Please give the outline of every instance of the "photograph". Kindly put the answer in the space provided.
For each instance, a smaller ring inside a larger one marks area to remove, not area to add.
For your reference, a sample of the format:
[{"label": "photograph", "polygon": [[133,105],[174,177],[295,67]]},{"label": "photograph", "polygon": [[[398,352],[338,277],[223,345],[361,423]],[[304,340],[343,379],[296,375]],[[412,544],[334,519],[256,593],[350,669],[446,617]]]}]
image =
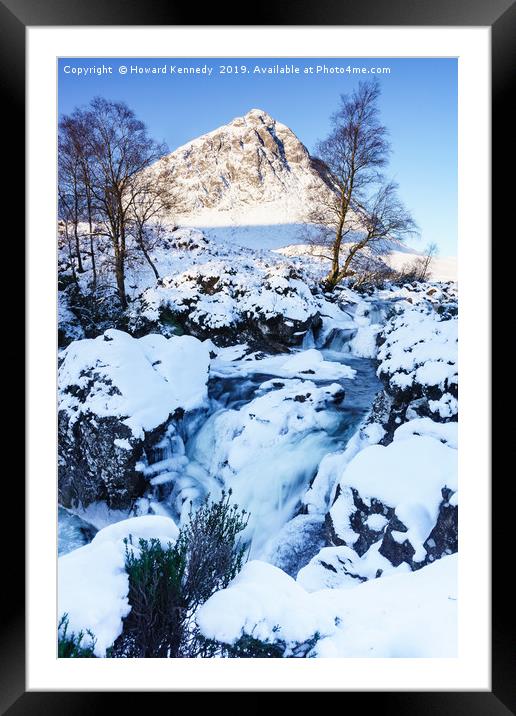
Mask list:
[{"label": "photograph", "polygon": [[60,57],[57,61],[57,145],[58,459],[57,654],[59,658],[407,658],[457,658],[461,600],[457,598],[458,544],[458,137],[458,58],[306,57]]}]

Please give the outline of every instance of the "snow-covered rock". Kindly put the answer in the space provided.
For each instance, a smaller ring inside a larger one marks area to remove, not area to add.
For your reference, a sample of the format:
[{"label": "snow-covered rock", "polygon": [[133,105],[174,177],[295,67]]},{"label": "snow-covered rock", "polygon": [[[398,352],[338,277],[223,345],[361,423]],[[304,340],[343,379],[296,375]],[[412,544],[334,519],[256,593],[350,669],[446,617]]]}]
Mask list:
[{"label": "snow-covered rock", "polygon": [[[377,541],[361,558],[352,548],[343,545],[326,547],[322,549],[298,572],[296,581],[310,592],[328,588],[354,588],[360,583],[394,573],[409,572],[410,568],[406,563],[393,567],[389,560],[380,553],[381,541]],[[372,515],[368,520],[384,520],[382,515]]]},{"label": "snow-covered rock", "polygon": [[[384,341],[378,352],[379,363],[378,374],[386,384],[386,389],[400,401],[408,402],[422,398],[429,400],[430,413],[447,420],[453,418],[457,412],[457,333],[458,321],[456,316],[444,317],[434,310],[424,305],[418,305],[410,309],[405,309],[391,319],[383,331]],[[440,402],[444,397],[447,405]]]},{"label": "snow-covered rock", "polygon": [[317,514],[298,514],[286,523],[276,536],[269,540],[262,555],[262,559],[278,567],[291,576],[295,578],[299,571],[326,543],[324,516]]},{"label": "snow-covered rock", "polygon": [[450,553],[457,550],[456,513],[447,513],[449,498],[457,491],[457,451],[450,446],[428,435],[409,434],[394,441],[388,446],[372,445],[359,452],[346,467],[339,481],[335,500],[327,516],[329,535],[333,544],[350,546],[360,557],[380,540],[379,552],[395,567],[404,562],[415,568],[434,559],[437,553]]},{"label": "snow-covered rock", "polygon": [[[158,516],[147,516],[127,519],[98,531],[91,543],[77,549],[59,558],[58,569],[58,610],[60,616],[68,614],[69,632],[91,631],[95,639],[95,656],[105,656],[106,650],[122,632],[122,620],[131,611],[128,599],[128,576],[125,570],[125,557],[126,545],[123,540],[131,536],[132,545],[129,549],[137,550],[139,539],[159,539],[164,547],[175,542],[178,535],[178,528],[170,518]],[[85,643],[90,639],[87,635]]]},{"label": "snow-covered rock", "polygon": [[344,364],[326,360],[318,349],[312,348],[292,353],[287,356],[283,355],[272,356],[261,353],[251,353],[243,357],[237,354],[234,359],[227,351],[221,351],[211,363],[211,375],[223,377],[234,376],[245,376],[256,373],[284,378],[300,378],[307,377],[314,381],[320,381],[339,380],[344,378],[352,379],[356,372],[353,368]]},{"label": "snow-covered rock", "polygon": [[59,371],[59,495],[61,504],[68,506],[105,500],[112,509],[128,507],[134,498],[141,495],[145,487],[142,469],[152,448],[165,436],[172,420],[203,407],[206,403],[209,362],[209,349],[194,337],[186,336],[169,338],[155,334],[136,339],[121,331],[110,330],[97,338],[74,341],[62,352]]},{"label": "snow-covered rock", "polygon": [[166,159],[174,168],[175,180],[182,197],[181,206],[173,218],[181,224],[194,220],[196,226],[233,226],[237,224],[293,224],[305,217],[312,190],[316,189],[324,195],[329,192],[322,163],[311,157],[307,149],[290,129],[260,109],[252,109],[247,113],[175,150]]},{"label": "snow-covered rock", "polygon": [[317,597],[307,592],[289,576],[277,567],[261,561],[254,560],[247,563],[227,588],[216,593],[197,611],[196,620],[202,634],[207,637],[225,643],[232,644],[245,633],[263,641],[274,641],[283,640],[288,644],[305,641],[318,632],[324,635],[333,634],[335,627],[335,616],[317,601]]},{"label": "snow-covered rock", "polygon": [[[206,242],[202,233],[191,228],[173,231],[169,252],[156,252],[155,261],[162,277],[157,284],[147,275],[146,284],[140,280],[142,291],[131,311],[130,328],[136,332],[146,331],[151,327],[160,330],[166,317],[170,316],[186,331],[201,338],[211,338],[221,345],[231,345],[244,340],[278,350],[284,350],[286,346],[299,345],[307,331],[318,322],[319,303],[309,286],[316,286],[306,273],[269,252],[255,252],[222,242]],[[184,248],[184,243],[192,240],[196,249]]]},{"label": "snow-covered rock", "polygon": [[231,645],[245,634],[270,643],[282,641],[290,648],[317,635],[319,639],[309,655],[321,657],[455,657],[457,650],[456,615],[457,587],[456,583],[457,561],[453,555],[415,572],[405,573],[397,572],[383,578],[362,583],[357,579],[355,588],[334,588],[309,592],[282,571],[271,565],[257,561],[249,562],[225,590],[216,593],[199,609],[196,619],[202,633],[207,637]]}]

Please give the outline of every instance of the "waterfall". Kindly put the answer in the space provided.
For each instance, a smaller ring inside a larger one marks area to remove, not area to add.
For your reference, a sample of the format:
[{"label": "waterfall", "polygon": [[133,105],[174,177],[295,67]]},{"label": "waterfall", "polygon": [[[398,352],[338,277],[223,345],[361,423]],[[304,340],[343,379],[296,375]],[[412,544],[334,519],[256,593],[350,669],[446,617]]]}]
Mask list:
[{"label": "waterfall", "polygon": [[325,350],[337,353],[351,353],[350,342],[355,336],[357,332],[357,328],[344,328],[334,327],[327,336],[322,347]]}]

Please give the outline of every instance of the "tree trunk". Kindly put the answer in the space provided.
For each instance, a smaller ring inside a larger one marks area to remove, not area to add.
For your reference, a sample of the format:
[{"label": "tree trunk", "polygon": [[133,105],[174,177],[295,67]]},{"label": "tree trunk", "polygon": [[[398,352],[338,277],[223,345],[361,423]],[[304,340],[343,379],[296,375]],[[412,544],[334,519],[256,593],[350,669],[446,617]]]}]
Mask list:
[{"label": "tree trunk", "polygon": [[336,231],[336,236],[332,248],[333,255],[331,268],[329,273],[325,280],[324,287],[327,292],[332,292],[337,284],[340,271],[340,253],[343,235],[343,230],[346,212],[348,208],[343,206],[342,213]]},{"label": "tree trunk", "polygon": [[116,260],[115,264],[115,268],[116,282],[119,296],[122,307],[124,311],[128,306],[127,299],[125,291],[125,276],[124,263],[123,258],[119,255]]},{"label": "tree trunk", "polygon": [[350,178],[349,190],[343,185],[340,190],[341,194],[340,198],[341,206],[339,220],[336,231],[336,236],[333,245],[333,255],[332,266],[328,275],[325,281],[325,290],[329,292],[333,291],[335,287],[341,279],[340,260],[340,254],[344,228],[350,203],[350,198],[353,191],[354,181],[354,174]]},{"label": "tree trunk", "polygon": [[79,235],[78,232],[77,223],[74,219],[74,232],[75,246],[77,257],[77,270],[79,273],[83,273],[85,269],[84,269],[81,256],[80,249]]},{"label": "tree trunk", "polygon": [[91,202],[91,198],[88,193],[87,203],[88,219],[90,238],[90,248],[92,271],[92,284],[93,292],[95,292],[97,283],[97,276],[95,255],[94,251],[93,228],[92,215]]},{"label": "tree trunk", "polygon": [[157,269],[148,252],[145,247],[143,238],[140,233],[138,242],[143,253],[153,272],[157,281],[160,277]]},{"label": "tree trunk", "polygon": [[125,252],[117,242],[114,247],[115,249],[115,275],[117,288],[120,301],[123,311],[128,307],[126,292],[125,294]]},{"label": "tree trunk", "polygon": [[68,229],[68,225],[65,223],[65,235],[68,248],[68,252],[71,270],[73,279],[76,286],[80,292],[80,288],[77,277],[72,253],[71,242]]}]

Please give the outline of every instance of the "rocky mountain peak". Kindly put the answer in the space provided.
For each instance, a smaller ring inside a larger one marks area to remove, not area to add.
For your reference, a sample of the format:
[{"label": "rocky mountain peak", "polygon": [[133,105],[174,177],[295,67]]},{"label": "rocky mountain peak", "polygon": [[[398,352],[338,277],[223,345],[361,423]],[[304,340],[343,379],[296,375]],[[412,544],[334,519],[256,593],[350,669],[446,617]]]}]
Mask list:
[{"label": "rocky mountain peak", "polygon": [[[263,211],[263,223],[289,223],[302,220],[306,210],[308,192],[319,186],[323,192],[328,190],[316,162],[292,130],[261,109],[253,108],[245,114],[175,150],[168,158],[174,166],[184,205],[182,218],[209,221],[216,214],[228,215],[229,223],[247,223],[251,214],[255,217]],[[222,221],[218,215],[216,223]]]}]

